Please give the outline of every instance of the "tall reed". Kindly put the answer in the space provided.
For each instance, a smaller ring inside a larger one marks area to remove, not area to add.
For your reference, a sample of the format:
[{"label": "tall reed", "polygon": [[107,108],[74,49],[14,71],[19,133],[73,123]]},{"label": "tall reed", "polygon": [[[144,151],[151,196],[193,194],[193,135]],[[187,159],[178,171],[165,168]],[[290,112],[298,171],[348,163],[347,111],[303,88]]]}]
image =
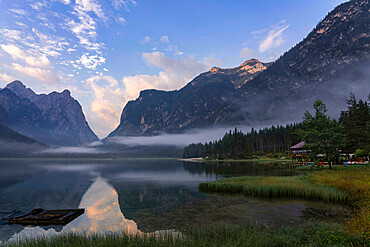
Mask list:
[{"label": "tall reed", "polygon": [[346,193],[340,191],[339,189],[319,184],[314,184],[310,182],[303,176],[285,177],[274,177],[252,176],[230,178],[212,182],[207,182],[199,184],[200,191],[219,192],[240,193],[246,195],[269,198],[277,198],[281,197],[310,199],[321,200],[328,202],[344,202],[348,199]]}]

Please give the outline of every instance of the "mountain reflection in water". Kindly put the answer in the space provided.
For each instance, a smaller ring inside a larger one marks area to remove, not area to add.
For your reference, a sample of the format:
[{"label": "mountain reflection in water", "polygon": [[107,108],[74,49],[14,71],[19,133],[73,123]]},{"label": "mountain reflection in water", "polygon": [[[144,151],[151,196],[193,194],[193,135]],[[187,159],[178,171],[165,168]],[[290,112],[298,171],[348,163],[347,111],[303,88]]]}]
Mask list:
[{"label": "mountain reflection in water", "polygon": [[79,208],[85,208],[85,213],[68,224],[59,232],[52,228],[46,230],[40,227],[26,227],[20,232],[13,235],[8,241],[17,241],[22,239],[51,236],[55,236],[59,234],[71,232],[84,234],[99,233],[114,233],[118,234],[124,232],[131,234],[142,234],[142,232],[138,230],[137,225],[134,221],[125,218],[120,209],[117,192],[103,177],[97,177],[95,180],[83,196],[79,205]]}]

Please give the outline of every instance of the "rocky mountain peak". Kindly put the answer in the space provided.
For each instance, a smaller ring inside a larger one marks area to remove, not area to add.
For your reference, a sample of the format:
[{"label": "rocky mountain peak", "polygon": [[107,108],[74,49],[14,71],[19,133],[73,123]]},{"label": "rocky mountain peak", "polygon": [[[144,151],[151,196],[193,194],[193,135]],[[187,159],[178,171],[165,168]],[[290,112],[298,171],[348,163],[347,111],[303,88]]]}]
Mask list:
[{"label": "rocky mountain peak", "polygon": [[247,81],[251,80],[254,76],[254,75],[263,71],[271,64],[267,63],[263,63],[256,59],[250,59],[241,64],[238,68],[238,71],[242,72],[242,74],[247,75],[247,74],[251,76]]},{"label": "rocky mountain peak", "polygon": [[253,65],[257,63],[263,63],[261,62],[257,59],[253,58],[251,59],[250,59],[242,63],[239,67],[243,67],[247,65]]},{"label": "rocky mountain peak", "polygon": [[7,88],[10,90],[19,97],[26,98],[32,98],[36,95],[34,91],[31,89],[26,87],[21,81],[17,80],[14,81],[8,84],[5,88]]},{"label": "rocky mountain peak", "polygon": [[15,88],[26,89],[26,87],[21,81],[17,80],[16,80],[12,82],[7,85],[6,87],[11,88],[9,87]]},{"label": "rocky mountain peak", "polygon": [[69,97],[71,97],[71,92],[69,90],[65,89],[61,94],[64,96]]},{"label": "rocky mountain peak", "polygon": [[210,72],[215,73],[217,72],[222,68],[218,67],[215,66],[211,68],[210,71]]}]

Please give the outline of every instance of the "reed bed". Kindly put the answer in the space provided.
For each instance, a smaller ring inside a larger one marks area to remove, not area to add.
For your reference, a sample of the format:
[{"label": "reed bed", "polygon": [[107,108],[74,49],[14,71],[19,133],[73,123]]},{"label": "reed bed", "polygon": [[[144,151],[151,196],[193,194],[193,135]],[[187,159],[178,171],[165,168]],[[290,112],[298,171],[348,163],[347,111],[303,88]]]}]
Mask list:
[{"label": "reed bed", "polygon": [[330,170],[325,169],[318,171],[311,171],[308,168],[306,174],[300,176],[290,177],[240,177],[225,179],[213,182],[207,182],[199,185],[199,189],[203,191],[214,192],[221,192],[238,193],[253,196],[270,198],[285,197],[322,200],[329,202],[344,202],[353,207],[354,214],[345,224],[347,232],[361,236],[370,239],[370,166],[337,166]]},{"label": "reed bed", "polygon": [[347,231],[361,235],[370,238],[370,166],[356,166],[344,167],[338,167],[331,170],[326,170],[319,172],[308,173],[307,178],[310,182],[321,185],[328,185],[339,189],[347,193],[349,203],[354,209],[354,216],[346,223]]},{"label": "reed bed", "polygon": [[305,175],[300,176],[288,177],[274,177],[252,176],[230,178],[212,182],[206,182],[199,185],[200,191],[217,192],[240,193],[245,195],[268,198],[278,198],[283,197],[322,200],[328,202],[345,202],[347,199],[347,194],[336,188],[323,185],[313,184],[307,179]]},{"label": "reed bed", "polygon": [[66,234],[60,236],[48,238],[42,238],[30,240],[25,240],[15,243],[4,244],[0,246],[5,247],[25,246],[34,247],[56,247],[73,246],[84,247],[97,246],[95,247],[106,246],[144,247],[148,246],[155,247],[174,246],[172,247],[194,246],[201,247],[210,246],[215,247],[222,246],[226,247],[241,246],[253,246],[264,247],[285,246],[289,247],[304,246],[366,246],[368,239],[346,233],[344,229],[341,225],[336,224],[314,223],[316,224],[293,226],[295,227],[284,227],[276,229],[268,228],[267,226],[257,225],[233,226],[221,226],[214,228],[192,228],[185,230],[182,238],[174,238],[170,235],[159,237],[138,235],[131,236],[126,234],[118,235],[109,234],[101,235],[88,235]]}]

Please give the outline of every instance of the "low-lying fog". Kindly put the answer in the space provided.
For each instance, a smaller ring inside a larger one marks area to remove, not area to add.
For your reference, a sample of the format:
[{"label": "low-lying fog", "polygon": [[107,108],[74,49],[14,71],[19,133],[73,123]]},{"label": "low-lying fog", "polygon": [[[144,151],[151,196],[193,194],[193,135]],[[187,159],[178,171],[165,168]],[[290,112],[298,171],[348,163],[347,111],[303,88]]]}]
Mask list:
[{"label": "low-lying fog", "polygon": [[[44,153],[60,154],[65,153],[100,153],[117,152],[117,146],[129,148],[144,146],[170,146],[182,148],[192,143],[202,143],[216,140],[222,138],[227,131],[233,130],[236,126],[225,126],[221,127],[204,129],[193,129],[181,134],[165,134],[154,136],[132,136],[112,137],[99,141],[91,143],[89,145],[82,147],[52,147],[42,151]],[[238,130],[241,130],[245,133],[251,130],[251,126],[237,126]],[[267,127],[267,125],[263,126],[258,126],[256,129]]]}]

